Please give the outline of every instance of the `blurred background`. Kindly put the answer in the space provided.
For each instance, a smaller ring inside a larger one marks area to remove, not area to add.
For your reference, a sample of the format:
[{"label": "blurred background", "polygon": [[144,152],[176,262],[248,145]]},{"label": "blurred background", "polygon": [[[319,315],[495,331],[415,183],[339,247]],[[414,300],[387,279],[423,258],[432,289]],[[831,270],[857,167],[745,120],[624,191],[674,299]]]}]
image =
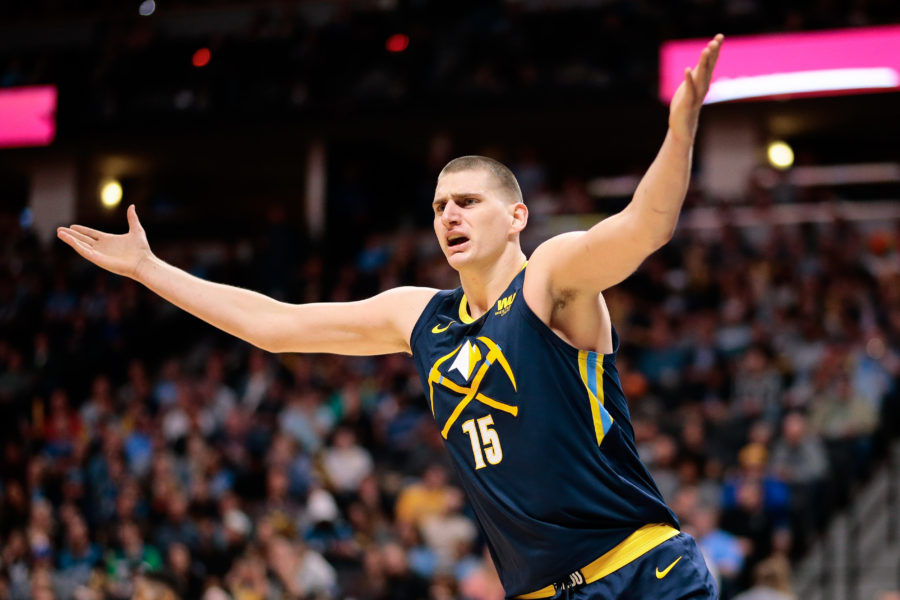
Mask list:
[{"label": "blurred background", "polygon": [[254,289],[291,302],[353,300],[398,285],[458,286],[433,237],[430,205],[438,170],[454,156],[478,153],[500,159],[517,174],[532,215],[523,241],[528,251],[554,233],[585,227],[623,208],[666,134],[668,83],[696,57],[691,40],[727,35],[714,87],[720,101],[705,107],[695,152],[694,176],[676,238],[605,297],[623,341],[618,361],[642,458],[687,530],[698,538],[725,598],[900,598],[900,387],[900,27],[900,5],[891,0],[643,0],[369,1],[35,0],[0,7],[0,598],[129,599],[141,573],[189,598],[503,599],[481,536],[450,468],[411,362],[404,356],[365,358],[265,354],[173,308],[133,282],[101,272],[55,239],[55,226],[76,222],[115,232],[125,230],[125,207],[134,202],[157,255],[201,277]]}]

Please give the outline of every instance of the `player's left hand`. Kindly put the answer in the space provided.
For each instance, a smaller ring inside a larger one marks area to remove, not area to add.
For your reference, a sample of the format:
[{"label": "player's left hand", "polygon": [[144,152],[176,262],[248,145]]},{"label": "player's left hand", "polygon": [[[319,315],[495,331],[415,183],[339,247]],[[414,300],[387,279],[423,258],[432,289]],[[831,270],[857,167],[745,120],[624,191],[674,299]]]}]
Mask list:
[{"label": "player's left hand", "polygon": [[707,45],[701,53],[697,64],[693,69],[685,68],[684,79],[676,91],[670,105],[669,126],[670,130],[678,139],[692,143],[696,134],[700,109],[704,99],[709,89],[714,68],[717,61],[724,36],[718,33]]}]

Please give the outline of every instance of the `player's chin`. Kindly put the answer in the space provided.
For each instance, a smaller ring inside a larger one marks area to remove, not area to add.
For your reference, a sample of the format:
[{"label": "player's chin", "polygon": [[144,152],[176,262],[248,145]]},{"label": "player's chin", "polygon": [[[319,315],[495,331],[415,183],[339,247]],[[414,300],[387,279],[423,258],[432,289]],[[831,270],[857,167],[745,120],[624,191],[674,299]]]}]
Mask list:
[{"label": "player's chin", "polygon": [[468,251],[454,247],[450,247],[445,250],[446,259],[452,268],[458,270],[466,265],[470,262],[471,257]]}]

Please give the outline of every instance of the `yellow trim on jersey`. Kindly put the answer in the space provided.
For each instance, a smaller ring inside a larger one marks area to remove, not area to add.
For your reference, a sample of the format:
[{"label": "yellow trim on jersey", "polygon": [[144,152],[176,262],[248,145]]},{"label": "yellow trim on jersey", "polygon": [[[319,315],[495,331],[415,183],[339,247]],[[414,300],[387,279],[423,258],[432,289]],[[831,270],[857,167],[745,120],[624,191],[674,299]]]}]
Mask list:
[{"label": "yellow trim on jersey", "polygon": [[[465,324],[469,324],[474,323],[476,319],[471,316],[468,309],[468,303],[467,296],[463,293],[459,306],[459,315],[461,322]],[[522,266],[520,271],[525,269],[528,263],[527,259]],[[490,312],[490,308],[489,310],[486,312]]]},{"label": "yellow trim on jersey", "polygon": [[450,429],[464,409],[469,403],[478,394],[478,389],[490,365],[489,361],[485,361],[481,365],[470,386],[467,393],[459,402],[451,414],[444,426],[441,432],[443,438],[446,440]]},{"label": "yellow trim on jersey", "polygon": [[[679,533],[678,530],[666,524],[650,524],[637,530],[612,549],[579,570],[586,584],[592,583],[608,575],[632,562]],[[554,586],[550,585],[536,591],[516,596],[517,599],[527,600],[553,597],[556,593]]]},{"label": "yellow trim on jersey", "polygon": [[475,319],[470,316],[468,309],[468,303],[467,298],[464,293],[460,301],[459,310],[459,316],[462,323],[469,324],[474,323]]},{"label": "yellow trim on jersey", "polygon": [[[603,387],[603,362],[595,357],[595,367],[592,374],[588,372],[588,360],[589,352],[584,350],[580,350],[578,358],[580,375],[588,395],[597,444],[601,445],[606,433],[603,423],[603,419],[600,411],[605,401]],[[593,379],[593,385],[590,384]]]},{"label": "yellow trim on jersey", "polygon": [[518,411],[518,407],[503,403],[488,397],[479,392],[475,399],[487,405],[510,414],[516,418]]},{"label": "yellow trim on jersey", "polygon": [[[439,372],[438,367],[444,362],[456,354],[463,345],[461,343],[455,350],[440,358],[435,362],[429,374],[428,382],[429,386],[431,410],[433,417],[434,415],[434,392],[433,383],[443,383],[443,375]],[[445,383],[453,383],[448,381]]]}]

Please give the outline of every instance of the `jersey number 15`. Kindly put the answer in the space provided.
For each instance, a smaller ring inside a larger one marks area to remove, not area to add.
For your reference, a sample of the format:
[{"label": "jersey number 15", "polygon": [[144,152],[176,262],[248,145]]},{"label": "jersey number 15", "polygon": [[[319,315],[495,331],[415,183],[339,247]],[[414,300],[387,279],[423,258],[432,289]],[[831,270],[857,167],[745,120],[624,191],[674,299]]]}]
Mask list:
[{"label": "jersey number 15", "polygon": [[500,463],[503,457],[499,438],[496,430],[491,427],[494,423],[491,414],[477,419],[478,428],[475,427],[476,419],[469,419],[461,424],[462,431],[469,436],[475,462],[475,468],[480,469],[486,466],[485,457],[492,466]]}]

